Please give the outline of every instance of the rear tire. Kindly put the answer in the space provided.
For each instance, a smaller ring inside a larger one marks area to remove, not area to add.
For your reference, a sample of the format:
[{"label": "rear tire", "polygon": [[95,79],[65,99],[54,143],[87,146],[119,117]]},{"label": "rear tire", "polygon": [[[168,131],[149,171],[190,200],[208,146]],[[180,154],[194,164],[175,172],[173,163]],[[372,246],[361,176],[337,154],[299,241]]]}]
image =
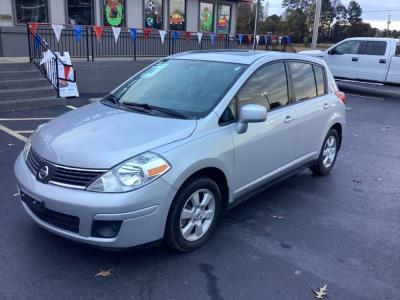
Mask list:
[{"label": "rear tire", "polygon": [[315,175],[320,176],[324,176],[329,174],[335,163],[337,156],[339,148],[339,142],[340,144],[339,136],[338,132],[334,129],[330,129],[325,139],[318,159],[315,165],[311,166],[310,169]]},{"label": "rear tire", "polygon": [[203,176],[198,176],[185,183],[175,197],[170,209],[166,226],[165,236],[164,240],[170,247],[181,252],[188,252],[196,249],[203,245],[211,236],[220,213],[221,207],[221,194],[218,185],[210,178]]}]

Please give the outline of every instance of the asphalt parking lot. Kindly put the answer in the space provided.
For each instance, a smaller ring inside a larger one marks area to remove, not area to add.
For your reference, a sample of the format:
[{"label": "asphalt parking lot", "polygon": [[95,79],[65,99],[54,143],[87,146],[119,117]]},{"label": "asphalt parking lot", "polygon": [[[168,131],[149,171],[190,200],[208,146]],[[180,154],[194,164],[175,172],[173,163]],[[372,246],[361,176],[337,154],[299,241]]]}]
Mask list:
[{"label": "asphalt parking lot", "polygon": [[[232,210],[222,218],[214,236],[204,247],[192,253],[178,254],[162,246],[149,249],[134,249],[122,251],[108,251],[74,243],[51,234],[34,224],[24,212],[18,197],[13,171],[13,162],[23,147],[23,140],[37,126],[84,103],[71,101],[72,107],[49,108],[25,112],[0,113],[0,299],[92,299],[96,298],[137,299],[314,299],[313,290],[327,285],[328,299],[400,299],[400,99],[352,95],[348,96],[347,125],[344,135],[343,146],[331,175],[326,177],[316,177],[305,171],[268,189]],[[109,272],[110,276],[96,276],[101,270]]]}]

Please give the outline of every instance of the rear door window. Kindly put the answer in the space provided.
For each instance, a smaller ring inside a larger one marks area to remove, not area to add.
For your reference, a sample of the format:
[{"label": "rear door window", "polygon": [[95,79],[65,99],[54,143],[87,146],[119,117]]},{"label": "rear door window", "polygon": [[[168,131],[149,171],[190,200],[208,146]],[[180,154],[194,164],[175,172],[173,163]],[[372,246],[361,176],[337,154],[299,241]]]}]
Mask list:
[{"label": "rear door window", "polygon": [[385,55],[387,44],[387,42],[383,41],[363,41],[361,46],[360,49],[359,54],[366,55],[372,55],[381,56]]},{"label": "rear door window", "polygon": [[396,54],[394,55],[399,56],[400,56],[400,45],[397,45],[396,48]]},{"label": "rear door window", "polygon": [[317,96],[322,95],[326,93],[325,88],[325,78],[324,71],[323,67],[313,65],[317,90]]},{"label": "rear door window", "polygon": [[311,64],[303,62],[298,62],[290,61],[289,64],[293,85],[294,88],[295,100],[299,101],[317,96],[317,92],[316,83],[314,75],[313,67]]},{"label": "rear door window", "polygon": [[288,87],[285,64],[281,61],[276,63],[271,63],[264,66],[255,71],[248,81],[243,86],[237,95],[237,98],[239,107],[248,104],[258,104],[263,106],[270,110],[287,105],[289,100],[288,95]]}]

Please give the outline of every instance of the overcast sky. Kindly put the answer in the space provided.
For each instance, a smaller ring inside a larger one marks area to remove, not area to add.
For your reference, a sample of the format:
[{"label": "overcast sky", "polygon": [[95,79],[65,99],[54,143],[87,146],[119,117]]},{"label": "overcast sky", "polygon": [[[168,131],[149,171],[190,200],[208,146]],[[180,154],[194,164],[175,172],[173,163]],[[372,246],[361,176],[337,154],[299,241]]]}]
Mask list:
[{"label": "overcast sky", "polygon": [[[363,12],[362,17],[365,22],[370,22],[372,26],[381,29],[385,29],[387,25],[388,15],[391,14],[391,20],[390,29],[395,29],[400,30],[400,0],[359,0],[358,2],[362,8]],[[264,4],[268,1],[269,3],[269,15],[275,14],[279,15],[283,12],[282,4],[281,0],[264,0]],[[350,0],[340,0],[343,5],[347,6]]]}]

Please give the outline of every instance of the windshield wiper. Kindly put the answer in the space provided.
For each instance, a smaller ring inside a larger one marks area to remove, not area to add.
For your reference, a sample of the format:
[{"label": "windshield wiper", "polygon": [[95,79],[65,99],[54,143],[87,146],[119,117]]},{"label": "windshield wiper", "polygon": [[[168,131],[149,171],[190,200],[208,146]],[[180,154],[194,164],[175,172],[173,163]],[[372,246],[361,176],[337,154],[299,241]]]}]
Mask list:
[{"label": "windshield wiper", "polygon": [[185,115],[175,111],[171,109],[161,107],[157,106],[150,105],[146,103],[139,103],[125,102],[121,102],[122,105],[125,105],[131,107],[138,107],[142,108],[146,110],[154,110],[179,118],[184,119],[188,118]]}]

